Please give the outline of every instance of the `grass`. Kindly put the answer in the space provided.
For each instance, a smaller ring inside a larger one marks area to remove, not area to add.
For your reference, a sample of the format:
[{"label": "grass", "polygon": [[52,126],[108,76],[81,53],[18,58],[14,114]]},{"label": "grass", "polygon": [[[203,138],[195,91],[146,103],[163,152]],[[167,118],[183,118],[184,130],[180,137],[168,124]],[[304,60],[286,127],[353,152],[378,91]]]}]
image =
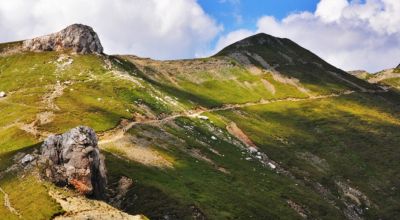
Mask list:
[{"label": "grass", "polygon": [[[314,192],[281,175],[275,173],[263,167],[257,161],[246,161],[241,149],[234,145],[221,139],[215,141],[210,138],[214,133],[209,130],[209,123],[185,118],[180,118],[175,121],[175,125],[166,125],[161,129],[150,126],[133,128],[130,133],[146,139],[152,129],[152,144],[168,152],[178,163],[174,168],[166,170],[148,167],[135,162],[122,161],[112,156],[107,154],[107,165],[111,178],[111,182],[116,182],[120,176],[127,176],[132,178],[136,181],[132,190],[131,198],[138,197],[125,208],[132,213],[143,213],[150,218],[159,218],[165,215],[170,215],[180,219],[191,219],[193,206],[209,218],[218,219],[296,219],[300,217],[287,205],[287,199],[308,205],[312,211],[311,216],[324,216],[329,219],[340,218],[341,214],[331,207]],[[203,155],[212,160],[214,165],[190,156],[187,151],[197,149]],[[184,144],[174,145],[170,139],[165,140],[162,131],[166,131],[178,139],[185,140]],[[229,174],[218,171],[215,166],[222,167],[228,170]],[[218,156],[209,149],[213,149],[225,156]],[[169,201],[162,204],[158,201]],[[269,202],[264,202],[267,197]]]},{"label": "grass", "polygon": [[[110,182],[115,184],[121,176],[128,176],[136,182],[127,196],[124,209],[133,214],[142,213],[153,219],[162,218],[166,215],[173,219],[191,219],[196,212],[211,219],[300,219],[299,215],[286,202],[292,201],[304,207],[310,219],[344,219],[343,213],[328,202],[302,179],[318,182],[332,191],[335,201],[341,209],[344,205],[334,181],[345,181],[365,193],[376,206],[365,212],[364,217],[368,219],[393,219],[400,214],[398,210],[400,198],[397,188],[399,177],[398,149],[400,120],[398,113],[399,95],[393,92],[385,94],[355,94],[337,98],[292,102],[281,102],[205,114],[209,117],[209,121],[183,117],[159,126],[137,125],[127,132],[134,137],[135,145],[146,145],[173,161],[173,168],[165,169],[147,166],[133,161],[121,160],[111,154],[124,155],[117,148],[111,147],[105,152]],[[306,94],[300,92],[296,87],[275,81],[271,73],[266,70],[256,75],[234,61],[222,56],[227,50],[216,57],[199,60],[175,61],[180,65],[185,65],[193,69],[176,70],[166,64],[164,69],[170,71],[177,84],[172,83],[153,67],[149,65],[139,70],[137,64],[125,57],[109,57],[93,55],[69,55],[73,62],[61,68],[58,59],[62,54],[54,52],[16,54],[0,58],[0,89],[9,95],[0,101],[2,117],[0,121],[0,169],[4,170],[12,164],[11,158],[16,152],[28,150],[40,140],[18,128],[20,124],[33,122],[39,112],[48,111],[42,100],[54,91],[54,86],[58,81],[66,86],[62,95],[53,100],[59,109],[52,109],[55,115],[54,120],[48,124],[38,125],[39,130],[60,133],[81,124],[92,127],[98,132],[110,129],[116,126],[122,118],[132,118],[134,113],[160,117],[199,107],[212,107],[236,103],[255,102],[261,99],[271,100],[291,97],[306,98]],[[369,88],[373,87],[343,73],[307,51],[301,50],[292,42],[282,39],[287,46],[281,49],[279,42],[268,48],[250,48],[250,52],[257,52],[272,65],[280,64],[277,70],[286,76],[298,78],[301,84],[316,95],[355,89],[325,71],[333,71],[354,82],[359,83]],[[46,187],[33,176],[17,174],[0,179],[0,186],[9,193],[12,204],[25,216],[35,219],[48,219],[62,210],[48,195]],[[227,132],[225,128],[229,122],[235,122],[263,152],[297,177],[297,181],[264,167],[255,160],[246,160],[247,155]],[[266,80],[276,88],[275,95],[265,87],[261,80]],[[1,206],[0,215],[6,219],[14,217]],[[295,58],[292,65],[284,65],[289,61],[278,50]],[[111,68],[107,68],[105,59],[111,59]],[[261,66],[258,60],[250,58],[254,65]],[[0,52],[6,45],[0,44]]]},{"label": "grass", "polygon": [[[382,208],[376,209],[372,208],[367,212],[366,216],[371,219],[379,217],[391,218],[398,215],[399,197],[391,189],[395,185],[400,174],[396,168],[400,165],[395,155],[399,154],[398,143],[400,136],[397,131],[400,123],[397,113],[388,109],[393,109],[393,105],[382,106],[380,98],[361,95],[354,96],[310,102],[310,101],[295,103],[284,102],[261,106],[248,107],[238,112],[227,111],[220,113],[224,118],[234,121],[248,134],[253,141],[275,160],[279,161],[288,169],[298,176],[308,175],[307,177],[330,186],[332,191],[336,191],[333,181],[340,179],[346,179],[363,192],[376,204]],[[325,160],[330,168],[324,172],[312,166],[309,161],[297,156],[303,152],[309,152]]]},{"label": "grass", "polygon": [[[23,219],[50,219],[58,213],[62,212],[61,206],[52,199],[48,194],[47,190],[47,186],[39,181],[33,174],[24,174],[26,175],[18,176],[10,175],[5,177],[0,180],[0,187],[9,195],[9,199],[12,206],[19,212]],[[15,215],[9,212],[4,206],[0,206],[0,216],[4,219],[21,219]],[[2,193],[0,196],[0,200],[4,200],[4,196]]]},{"label": "grass", "polygon": [[16,42],[0,43],[0,53],[7,51],[9,49],[13,49],[11,48],[17,47],[22,45],[22,41],[14,41]]},{"label": "grass", "polygon": [[33,145],[33,144],[37,143],[37,141],[35,137],[25,132],[14,126],[7,129],[4,129],[0,131],[0,154],[17,150]]}]

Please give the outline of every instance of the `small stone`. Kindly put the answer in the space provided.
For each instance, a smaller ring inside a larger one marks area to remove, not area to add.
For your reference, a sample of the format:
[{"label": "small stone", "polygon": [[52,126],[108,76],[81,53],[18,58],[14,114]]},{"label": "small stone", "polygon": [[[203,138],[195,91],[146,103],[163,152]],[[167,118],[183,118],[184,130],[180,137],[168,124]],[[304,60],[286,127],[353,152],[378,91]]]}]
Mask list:
[{"label": "small stone", "polygon": [[200,115],[196,117],[200,119],[202,120],[206,120],[210,119],[206,116]]},{"label": "small stone", "polygon": [[248,150],[249,152],[253,154],[253,153],[257,153],[258,152],[257,148],[253,147],[249,147]]},{"label": "small stone", "polygon": [[25,155],[21,160],[21,164],[23,165],[26,165],[31,162],[35,159],[31,154],[29,154]]},{"label": "small stone", "polygon": [[276,165],[272,164],[274,163],[269,162],[268,165],[271,169],[276,169]]},{"label": "small stone", "polygon": [[213,140],[217,140],[218,139],[214,136],[211,136],[212,141]]},{"label": "small stone", "polygon": [[1,91],[0,94],[0,98],[6,97],[6,93],[3,91]]}]

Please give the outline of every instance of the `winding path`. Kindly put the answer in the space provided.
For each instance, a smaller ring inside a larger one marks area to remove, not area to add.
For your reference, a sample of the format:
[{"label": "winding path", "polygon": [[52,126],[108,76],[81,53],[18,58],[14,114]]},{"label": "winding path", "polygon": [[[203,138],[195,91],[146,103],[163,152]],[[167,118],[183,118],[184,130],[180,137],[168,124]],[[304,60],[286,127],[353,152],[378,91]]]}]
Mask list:
[{"label": "winding path", "polygon": [[160,119],[151,119],[140,121],[131,121],[127,124],[123,125],[121,124],[111,130],[99,133],[100,140],[99,144],[104,144],[112,142],[117,140],[123,137],[125,133],[135,125],[150,124],[162,124],[173,120],[180,117],[196,117],[204,113],[216,112],[241,108],[260,105],[264,105],[274,103],[287,101],[296,102],[310,100],[314,100],[323,99],[342,96],[345,95],[349,95],[355,92],[355,91],[348,90],[340,93],[334,93],[327,95],[310,96],[306,98],[287,98],[271,100],[261,100],[257,102],[251,102],[240,104],[229,104],[219,107],[209,109],[191,110],[177,114],[173,115]]}]

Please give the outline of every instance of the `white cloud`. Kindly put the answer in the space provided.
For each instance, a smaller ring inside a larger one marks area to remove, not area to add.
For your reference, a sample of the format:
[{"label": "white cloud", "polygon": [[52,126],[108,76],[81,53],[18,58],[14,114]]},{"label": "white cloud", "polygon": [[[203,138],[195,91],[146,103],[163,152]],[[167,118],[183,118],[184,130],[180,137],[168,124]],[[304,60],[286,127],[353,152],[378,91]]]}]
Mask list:
[{"label": "white cloud", "polygon": [[343,9],[345,9],[349,4],[347,0],[324,0],[319,3],[316,10],[315,15],[320,17],[321,19],[325,21],[330,22],[334,21],[338,19],[342,16]]},{"label": "white cloud", "polygon": [[195,0],[118,0],[114,1],[104,0],[70,0],[66,1],[56,0],[13,0],[11,1],[0,1],[0,42],[10,41],[29,38],[58,31],[72,23],[82,23],[92,26],[99,35],[106,52],[111,53],[127,53],[161,59],[168,59],[193,57],[196,53],[207,50],[211,42],[223,28],[207,15]]},{"label": "white cloud", "polygon": [[[257,31],[243,30],[239,30],[240,36],[243,37],[249,36],[258,32],[263,32],[280,37],[285,37],[293,40],[302,46],[312,51],[334,65],[346,70],[363,69],[373,72],[396,66],[400,61],[400,1],[396,0],[368,0],[364,3],[357,1],[348,2],[345,0],[321,0],[314,13],[306,12],[293,13],[280,21],[270,16],[264,16],[257,21]],[[238,32],[235,31],[220,38],[216,48],[220,49],[237,40]]]},{"label": "white cloud", "polygon": [[216,45],[214,52],[218,52],[219,51],[225,47],[231,44],[249,36],[255,33],[252,32],[252,31],[244,29],[240,29],[229,33],[226,35],[220,37],[217,42]]}]

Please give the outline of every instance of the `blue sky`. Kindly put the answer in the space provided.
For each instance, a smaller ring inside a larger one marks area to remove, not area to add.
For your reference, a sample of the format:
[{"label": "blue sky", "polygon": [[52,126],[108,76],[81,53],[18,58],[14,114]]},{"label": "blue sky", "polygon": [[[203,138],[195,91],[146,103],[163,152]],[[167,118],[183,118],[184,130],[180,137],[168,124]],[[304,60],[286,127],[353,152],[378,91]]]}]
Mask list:
[{"label": "blue sky", "polygon": [[307,11],[314,12],[319,1],[320,0],[198,0],[199,3],[205,11],[224,26],[224,30],[221,34],[229,32],[239,28],[256,29],[255,25],[257,21],[261,16],[268,15],[273,16],[278,19],[282,19],[292,13],[303,11]]}]

